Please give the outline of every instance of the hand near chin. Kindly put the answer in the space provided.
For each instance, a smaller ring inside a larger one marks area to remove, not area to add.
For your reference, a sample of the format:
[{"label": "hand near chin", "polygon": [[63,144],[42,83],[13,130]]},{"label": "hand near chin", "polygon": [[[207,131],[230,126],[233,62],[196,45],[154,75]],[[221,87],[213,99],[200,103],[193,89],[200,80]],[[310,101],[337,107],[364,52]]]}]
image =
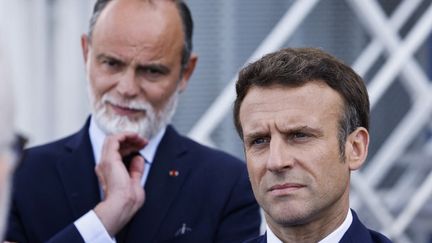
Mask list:
[{"label": "hand near chin", "polygon": [[144,190],[140,183],[144,170],[144,159],[138,155],[132,158],[129,168],[126,168],[122,160],[123,157],[137,151],[141,150],[148,142],[133,133],[121,133],[107,136],[104,142],[101,159],[100,163],[96,167],[96,173],[105,198],[94,209],[95,213],[100,219],[109,234],[113,236],[119,232],[124,227],[143,204],[145,199],[145,195]]}]

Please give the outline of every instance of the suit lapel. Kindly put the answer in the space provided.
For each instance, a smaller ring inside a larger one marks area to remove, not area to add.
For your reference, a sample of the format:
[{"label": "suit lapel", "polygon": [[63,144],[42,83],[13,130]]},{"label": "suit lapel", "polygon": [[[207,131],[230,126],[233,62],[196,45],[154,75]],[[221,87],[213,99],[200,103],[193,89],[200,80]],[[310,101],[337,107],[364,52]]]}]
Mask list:
[{"label": "suit lapel", "polygon": [[158,147],[145,187],[146,198],[145,203],[128,226],[126,242],[131,242],[134,240],[139,240],[139,242],[151,242],[157,233],[160,226],[167,213],[170,206],[175,200],[180,193],[181,188],[190,171],[191,164],[181,158],[186,152],[186,148],[182,142],[183,139],[172,127],[168,126],[165,134]]},{"label": "suit lapel", "polygon": [[340,241],[340,243],[366,243],[373,242],[368,230],[360,221],[354,210],[351,210],[353,216],[353,220],[350,226],[346,232],[345,233],[343,237]]},{"label": "suit lapel", "polygon": [[57,164],[57,169],[64,187],[66,195],[70,203],[75,218],[78,218],[93,208],[100,200],[100,194],[98,186],[97,178],[94,171],[94,158],[88,132],[89,119],[84,127],[84,128],[70,138],[65,145],[65,149],[64,156],[58,159]]},{"label": "suit lapel", "polygon": [[250,239],[245,241],[245,243],[267,243],[267,232],[263,233],[265,234],[259,236],[255,238]]},{"label": "suit lapel", "polygon": [[267,232],[259,238],[258,242],[261,243],[267,243],[267,238],[266,234]]}]

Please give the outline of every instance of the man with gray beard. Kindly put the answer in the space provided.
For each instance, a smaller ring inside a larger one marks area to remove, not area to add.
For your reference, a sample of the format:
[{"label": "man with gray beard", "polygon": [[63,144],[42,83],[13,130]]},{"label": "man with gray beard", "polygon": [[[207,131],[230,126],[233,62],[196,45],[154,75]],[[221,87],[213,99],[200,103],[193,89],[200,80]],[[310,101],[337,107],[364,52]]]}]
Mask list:
[{"label": "man with gray beard", "polygon": [[88,79],[88,90],[93,111],[91,116],[81,131],[66,138],[28,150],[22,166],[16,176],[11,217],[7,240],[22,242],[239,242],[259,234],[260,217],[259,208],[253,196],[244,163],[222,152],[208,148],[178,134],[169,123],[175,111],[178,96],[186,87],[197,61],[197,56],[192,53],[192,19],[188,8],[182,0],[97,0],[91,20],[89,33],[82,36],[81,41]]}]

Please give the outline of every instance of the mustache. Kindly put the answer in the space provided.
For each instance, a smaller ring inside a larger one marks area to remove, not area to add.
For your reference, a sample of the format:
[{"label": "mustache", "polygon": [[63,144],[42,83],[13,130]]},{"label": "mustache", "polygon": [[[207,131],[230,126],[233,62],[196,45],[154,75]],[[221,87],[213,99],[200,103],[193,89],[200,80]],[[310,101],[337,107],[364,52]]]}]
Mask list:
[{"label": "mustache", "polygon": [[103,104],[109,103],[109,104],[124,108],[133,110],[146,111],[152,110],[152,106],[149,102],[143,101],[132,100],[128,100],[121,98],[116,98],[108,94],[106,94],[102,96],[101,101]]}]

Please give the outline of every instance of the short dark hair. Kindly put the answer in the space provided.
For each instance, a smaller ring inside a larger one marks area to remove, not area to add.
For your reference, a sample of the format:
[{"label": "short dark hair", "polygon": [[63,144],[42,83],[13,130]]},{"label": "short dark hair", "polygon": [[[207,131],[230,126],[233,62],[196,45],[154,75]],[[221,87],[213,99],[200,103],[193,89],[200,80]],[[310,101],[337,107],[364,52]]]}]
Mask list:
[{"label": "short dark hair", "polygon": [[[189,8],[186,3],[182,0],[171,0],[176,3],[180,15],[182,20],[184,36],[185,36],[184,42],[184,46],[182,52],[181,64],[183,69],[185,68],[190,58],[193,46],[192,40],[193,30],[193,21],[191,13]],[[95,25],[101,13],[105,8],[109,4],[107,3],[111,2],[115,0],[97,0],[94,6],[92,15],[90,20],[88,33],[88,37],[90,41],[91,41]]]},{"label": "short dark hair", "polygon": [[251,87],[268,87],[274,85],[279,85],[293,87],[299,87],[311,82],[323,82],[340,94],[344,102],[343,111],[340,118],[338,137],[341,155],[344,155],[344,146],[347,136],[360,126],[369,129],[369,100],[367,90],[364,82],[360,76],[348,66],[334,57],[319,49],[313,48],[287,48],[266,55],[257,61],[250,64],[241,70],[236,85],[236,89],[237,97],[234,103],[234,108],[233,113],[235,126],[242,140],[243,138],[242,129],[239,117],[241,104]]}]

